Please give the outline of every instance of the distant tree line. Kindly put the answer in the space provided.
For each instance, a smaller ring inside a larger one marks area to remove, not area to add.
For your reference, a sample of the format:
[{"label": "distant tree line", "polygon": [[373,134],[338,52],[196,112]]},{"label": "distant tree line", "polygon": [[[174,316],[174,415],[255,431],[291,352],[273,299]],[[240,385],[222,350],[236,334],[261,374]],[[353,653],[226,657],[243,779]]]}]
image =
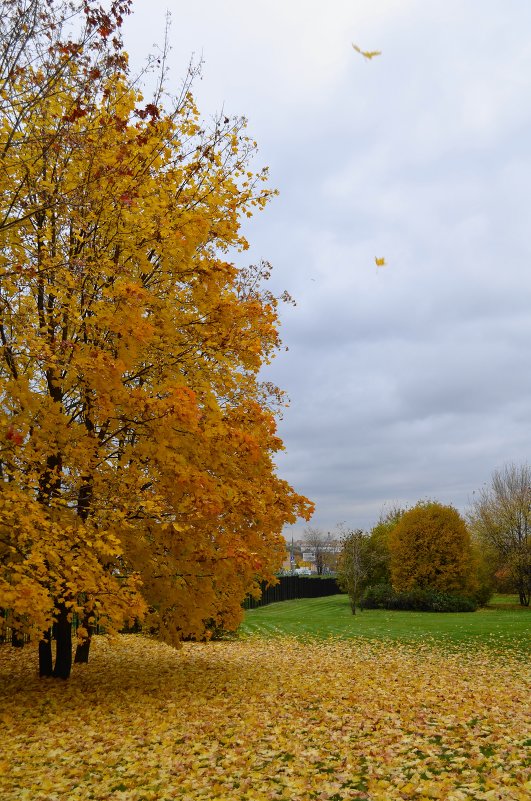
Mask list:
[{"label": "distant tree line", "polygon": [[480,490],[465,520],[455,508],[432,500],[420,501],[411,509],[395,507],[383,514],[370,532],[342,527],[340,532],[341,546],[337,568],[339,586],[349,595],[353,614],[357,607],[377,607],[442,611],[471,611],[487,603],[494,591],[517,593],[521,605],[529,606],[531,590],[531,471],[528,466],[509,465],[493,474],[491,484]]}]

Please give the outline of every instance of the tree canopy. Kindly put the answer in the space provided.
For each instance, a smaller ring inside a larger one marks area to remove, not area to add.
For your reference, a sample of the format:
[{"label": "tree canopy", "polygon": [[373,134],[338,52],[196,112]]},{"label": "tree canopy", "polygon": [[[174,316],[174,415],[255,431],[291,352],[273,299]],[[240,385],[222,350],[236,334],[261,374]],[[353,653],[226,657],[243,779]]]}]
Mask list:
[{"label": "tree canopy", "polygon": [[469,533],[464,521],[455,508],[432,501],[419,503],[404,513],[389,532],[390,568],[393,588],[398,591],[415,589],[433,589],[448,593],[469,593],[476,589],[475,567]]},{"label": "tree canopy", "polygon": [[[277,298],[264,288],[270,265],[237,269],[229,254],[248,249],[240,221],[265,205],[273,193],[264,184],[266,172],[253,173],[248,163],[257,145],[245,135],[245,120],[219,117],[209,129],[203,125],[191,93],[190,79],[167,109],[160,93],[147,103],[128,74],[126,55],[112,35],[130,3],[113,3],[110,16],[89,2],[74,5],[83,29],[76,41],[55,34],[42,55],[4,75],[0,125],[7,155],[1,165],[0,350],[0,480],[0,604],[14,629],[44,638],[52,623],[66,632],[74,611],[84,620],[78,635],[87,642],[96,619],[113,631],[132,618],[144,617],[151,631],[168,642],[206,635],[210,625],[237,626],[244,595],[271,577],[283,558],[282,526],[311,513],[311,504],[276,475],[273,455],[283,447],[276,433],[275,413],[285,401],[280,390],[259,380],[259,370],[279,349]],[[56,31],[65,23],[66,5],[49,2],[45,22],[55,13]],[[46,30],[38,23],[31,34],[37,57]],[[69,675],[66,638],[63,664],[55,673]],[[8,3],[12,21],[20,4]],[[35,12],[41,4],[28,2],[25,9]]]}]

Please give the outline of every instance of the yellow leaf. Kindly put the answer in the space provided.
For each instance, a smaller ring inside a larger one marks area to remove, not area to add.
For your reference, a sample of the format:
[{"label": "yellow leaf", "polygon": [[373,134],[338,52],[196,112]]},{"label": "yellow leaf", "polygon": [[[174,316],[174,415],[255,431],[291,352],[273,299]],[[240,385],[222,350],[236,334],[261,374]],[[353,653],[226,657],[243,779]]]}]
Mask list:
[{"label": "yellow leaf", "polygon": [[352,44],[353,49],[364,57],[368,60],[370,60],[375,57],[381,55],[381,51],[364,51],[358,46],[353,43]]}]

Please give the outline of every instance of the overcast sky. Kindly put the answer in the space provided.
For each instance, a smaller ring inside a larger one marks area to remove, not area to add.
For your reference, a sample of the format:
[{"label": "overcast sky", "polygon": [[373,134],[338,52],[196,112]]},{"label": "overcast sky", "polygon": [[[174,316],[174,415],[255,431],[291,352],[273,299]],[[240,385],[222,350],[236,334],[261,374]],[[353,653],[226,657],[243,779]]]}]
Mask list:
[{"label": "overcast sky", "polygon": [[[287,390],[292,403],[279,427],[287,450],[277,460],[279,474],[317,504],[312,524],[329,531],[340,521],[352,527],[371,528],[385,505],[409,505],[429,497],[465,510],[474,492],[507,462],[525,463],[531,452],[531,3],[527,0],[299,0],[196,0],[136,0],[134,16],[126,24],[126,45],[136,66],[163,35],[166,9],[172,10],[171,75],[177,89],[192,55],[204,58],[203,77],[193,92],[205,118],[220,110],[249,118],[249,132],[260,144],[255,168],[266,165],[280,196],[246,227],[251,246],[249,261],[268,260],[273,266],[272,290],[289,290],[298,304],[282,311],[282,337],[290,351],[280,354],[265,376]],[[368,61],[352,49],[352,43],[383,54]],[[303,523],[285,531],[287,537],[301,535]],[[375,257],[385,257],[388,266],[376,268]]]}]

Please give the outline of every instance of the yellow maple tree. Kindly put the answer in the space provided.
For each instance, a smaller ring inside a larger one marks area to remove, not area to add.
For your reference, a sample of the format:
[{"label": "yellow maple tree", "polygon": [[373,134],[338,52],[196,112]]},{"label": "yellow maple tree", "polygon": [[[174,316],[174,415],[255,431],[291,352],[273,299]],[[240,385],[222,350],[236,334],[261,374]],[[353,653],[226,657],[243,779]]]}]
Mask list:
[{"label": "yellow maple tree", "polygon": [[[42,68],[37,60],[6,83],[12,105],[32,97],[26,122],[12,134],[24,142],[0,174],[0,199],[11,221],[0,230],[1,399],[0,410],[0,603],[12,628],[41,638],[40,671],[52,673],[49,628],[54,621],[58,652],[53,675],[67,677],[71,669],[71,615],[81,617],[79,659],[88,658],[91,628],[97,620],[110,631],[145,615],[151,632],[169,642],[207,635],[213,625],[232,629],[240,622],[242,598],[262,580],[271,580],[283,557],[282,525],[310,513],[313,506],[276,475],[273,456],[283,446],[275,431],[275,411],[285,401],[279,389],[259,382],[259,370],[279,349],[277,298],[263,287],[270,271],[266,263],[240,271],[230,260],[230,251],[247,249],[240,221],[265,205],[273,192],[263,185],[267,172],[253,173],[248,163],[257,145],[245,135],[245,121],[219,117],[210,129],[203,127],[187,81],[181,95],[165,110],[160,93],[147,104],[128,75],[126,54],[101,61],[105,47],[96,50],[89,82],[83,48],[56,44],[47,57],[59,61],[52,91],[42,91]],[[0,126],[5,133],[13,120],[5,114]],[[106,43],[109,31],[100,24],[99,35]]]},{"label": "yellow maple tree", "polygon": [[403,513],[388,534],[391,579],[393,588],[398,591],[408,591],[416,588],[437,590],[446,593],[473,594],[477,589],[477,566],[475,561],[469,532],[463,519],[455,508],[432,501],[420,502]]}]

